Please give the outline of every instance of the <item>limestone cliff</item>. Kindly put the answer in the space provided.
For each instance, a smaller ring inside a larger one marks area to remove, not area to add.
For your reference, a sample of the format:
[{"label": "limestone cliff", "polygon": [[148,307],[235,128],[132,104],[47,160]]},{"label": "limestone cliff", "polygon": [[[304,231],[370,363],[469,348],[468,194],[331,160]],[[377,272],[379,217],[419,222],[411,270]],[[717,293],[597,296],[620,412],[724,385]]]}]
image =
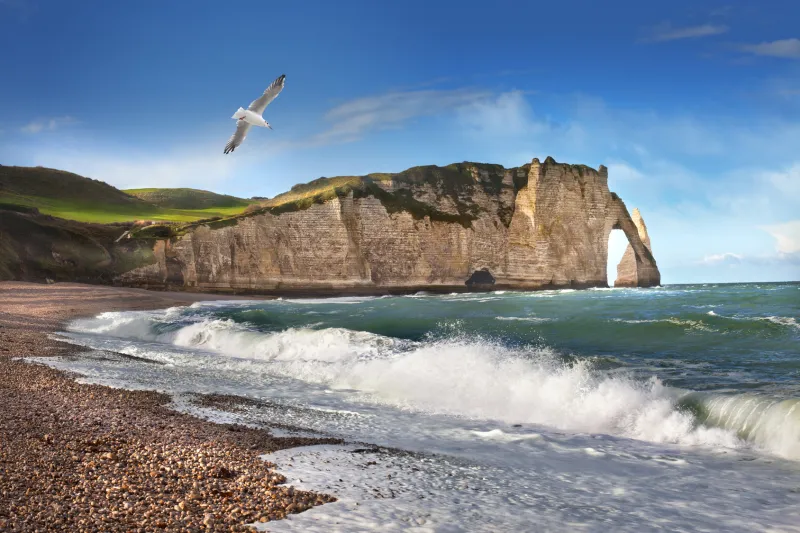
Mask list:
[{"label": "limestone cliff", "polygon": [[515,289],[607,286],[607,240],[612,229],[623,229],[635,250],[637,279],[643,287],[659,284],[658,268],[621,199],[607,188],[607,168],[592,169],[587,166],[560,164],[548,157],[543,163],[537,159],[521,167],[506,169],[498,165],[464,163],[440,167],[416,167],[400,173],[324,179],[300,186],[245,215],[206,224],[197,224],[166,232],[160,239],[156,230],[152,230],[155,263],[119,275],[115,282],[127,285],[241,292],[391,293],[420,290]]},{"label": "limestone cliff", "polygon": [[[617,277],[614,284],[615,287],[641,287],[656,286],[660,284],[660,275],[656,269],[647,267],[648,259],[639,256],[635,251],[631,244],[629,243],[617,268]],[[652,254],[651,244],[645,223],[638,208],[634,208],[631,218],[636,227],[640,239],[648,251]]]}]

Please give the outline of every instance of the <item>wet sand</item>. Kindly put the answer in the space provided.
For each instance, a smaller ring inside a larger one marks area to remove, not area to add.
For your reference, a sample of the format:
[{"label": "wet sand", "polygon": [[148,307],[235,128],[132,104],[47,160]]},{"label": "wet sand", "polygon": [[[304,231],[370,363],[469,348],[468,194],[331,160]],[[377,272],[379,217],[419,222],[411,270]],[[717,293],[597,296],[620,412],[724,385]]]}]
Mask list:
[{"label": "wet sand", "polygon": [[189,304],[196,301],[237,297],[149,291],[63,283],[50,285],[0,281],[0,531],[245,531],[248,523],[273,521],[335,499],[331,496],[293,490],[271,464],[257,458],[261,453],[311,444],[340,442],[332,439],[276,438],[266,431],[204,421],[168,409],[169,397],[156,392],[120,390],[102,386],[79,384],[63,372],[15,359],[22,357],[63,356],[79,353],[81,348],[48,338],[48,333],[59,330],[65,320],[110,311],[162,308]]}]

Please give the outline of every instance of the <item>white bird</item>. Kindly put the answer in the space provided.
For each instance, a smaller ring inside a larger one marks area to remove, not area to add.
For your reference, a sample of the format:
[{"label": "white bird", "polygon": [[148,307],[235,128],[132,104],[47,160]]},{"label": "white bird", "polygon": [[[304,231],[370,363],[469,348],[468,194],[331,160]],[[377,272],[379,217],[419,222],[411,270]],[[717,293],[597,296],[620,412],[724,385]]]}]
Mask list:
[{"label": "white bird", "polygon": [[274,100],[284,87],[285,75],[281,75],[267,88],[261,96],[250,104],[247,110],[240,107],[231,118],[237,120],[237,126],[235,132],[230,138],[224,149],[225,154],[232,152],[245,140],[247,133],[252,125],[264,127],[272,129],[269,123],[263,119],[262,115],[266,107]]}]

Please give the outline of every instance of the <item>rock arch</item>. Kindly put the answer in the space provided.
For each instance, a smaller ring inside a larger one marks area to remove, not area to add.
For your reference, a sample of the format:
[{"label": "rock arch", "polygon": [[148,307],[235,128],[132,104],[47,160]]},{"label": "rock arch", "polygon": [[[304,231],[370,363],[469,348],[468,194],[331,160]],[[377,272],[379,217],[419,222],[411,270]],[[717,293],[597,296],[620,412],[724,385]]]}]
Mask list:
[{"label": "rock arch", "polygon": [[648,287],[659,286],[661,282],[660,273],[651,250],[650,240],[644,222],[638,209],[634,209],[632,217],[623,202],[616,194],[612,193],[612,203],[610,213],[611,223],[606,238],[612,229],[621,229],[626,236],[629,243],[617,268],[617,277],[614,284],[615,287]]}]

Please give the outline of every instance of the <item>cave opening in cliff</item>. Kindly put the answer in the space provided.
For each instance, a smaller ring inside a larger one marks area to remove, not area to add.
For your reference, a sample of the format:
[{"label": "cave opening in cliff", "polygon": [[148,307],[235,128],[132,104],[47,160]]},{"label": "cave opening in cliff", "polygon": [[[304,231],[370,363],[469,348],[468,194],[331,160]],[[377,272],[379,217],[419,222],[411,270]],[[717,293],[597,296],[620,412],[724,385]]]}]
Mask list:
[{"label": "cave opening in cliff", "polygon": [[621,229],[614,229],[610,232],[608,244],[607,280],[609,287],[613,287],[617,276],[617,266],[620,262],[627,247],[629,242],[627,237]]}]

